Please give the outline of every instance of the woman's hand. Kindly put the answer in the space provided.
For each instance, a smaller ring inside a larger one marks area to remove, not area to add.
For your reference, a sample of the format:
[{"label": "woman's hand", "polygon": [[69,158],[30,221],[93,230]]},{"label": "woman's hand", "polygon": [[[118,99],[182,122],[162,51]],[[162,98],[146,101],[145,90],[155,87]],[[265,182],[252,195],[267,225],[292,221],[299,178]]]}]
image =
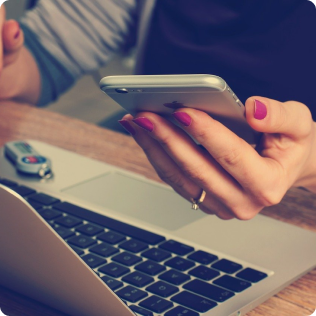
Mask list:
[{"label": "woman's hand", "polygon": [[[140,113],[134,118],[130,115],[126,115],[120,123],[134,136],[136,141],[142,148],[161,179],[170,185],[178,193],[188,200],[198,198],[202,189],[206,191],[206,197],[200,208],[207,213],[214,214],[223,219],[229,219],[236,218],[244,220],[251,219],[265,207],[279,203],[289,188],[293,186],[304,186],[316,192],[316,124],[312,119],[309,109],[303,104],[292,101],[283,103],[262,97],[252,97],[246,101],[246,117],[249,124],[254,130],[264,133],[258,146],[254,148],[236,135],[220,123],[201,111],[187,108],[178,109],[173,115],[184,128],[185,132],[168,121],[153,113],[146,112]],[[195,144],[185,131],[203,146],[205,150]]]}]

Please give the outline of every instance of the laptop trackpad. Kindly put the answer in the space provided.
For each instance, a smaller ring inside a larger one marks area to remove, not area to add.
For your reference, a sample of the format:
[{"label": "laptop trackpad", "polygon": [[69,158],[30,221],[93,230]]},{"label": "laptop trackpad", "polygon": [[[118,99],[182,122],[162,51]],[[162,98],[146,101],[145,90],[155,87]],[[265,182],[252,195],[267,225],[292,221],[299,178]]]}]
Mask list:
[{"label": "laptop trackpad", "polygon": [[62,191],[72,196],[85,200],[89,202],[112,210],[170,230],[176,230],[208,215],[201,212],[195,212],[191,210],[190,202],[188,202],[171,190],[130,176],[118,173],[109,173],[83,183],[67,188]]}]

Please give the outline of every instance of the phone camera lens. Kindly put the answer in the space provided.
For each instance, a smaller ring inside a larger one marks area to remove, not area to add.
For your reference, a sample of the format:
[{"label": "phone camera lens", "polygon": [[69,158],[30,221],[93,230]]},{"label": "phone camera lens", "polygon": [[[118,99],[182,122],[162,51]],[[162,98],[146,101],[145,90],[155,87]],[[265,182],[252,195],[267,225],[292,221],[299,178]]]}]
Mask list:
[{"label": "phone camera lens", "polygon": [[128,93],[128,90],[124,88],[118,88],[120,89],[116,89],[114,90],[118,93],[124,94]]}]

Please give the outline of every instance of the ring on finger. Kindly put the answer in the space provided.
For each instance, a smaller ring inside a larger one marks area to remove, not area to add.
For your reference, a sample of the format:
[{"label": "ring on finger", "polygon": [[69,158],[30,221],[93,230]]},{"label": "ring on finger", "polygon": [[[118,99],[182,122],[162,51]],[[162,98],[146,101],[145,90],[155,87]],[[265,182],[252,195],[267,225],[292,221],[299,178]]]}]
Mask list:
[{"label": "ring on finger", "polygon": [[192,203],[192,209],[197,210],[199,209],[199,204],[201,204],[204,200],[206,196],[206,193],[203,189],[199,197],[199,198],[196,199],[192,198],[190,199]]}]

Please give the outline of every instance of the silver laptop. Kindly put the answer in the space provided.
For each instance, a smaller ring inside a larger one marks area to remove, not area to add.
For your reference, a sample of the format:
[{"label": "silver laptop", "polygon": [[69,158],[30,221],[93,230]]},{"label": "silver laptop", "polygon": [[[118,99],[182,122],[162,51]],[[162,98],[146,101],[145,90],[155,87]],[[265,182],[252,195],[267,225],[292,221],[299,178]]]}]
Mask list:
[{"label": "silver laptop", "polygon": [[45,181],[18,175],[10,162],[0,153],[0,269],[0,284],[73,316],[117,316],[142,315],[193,316],[232,316],[243,315],[316,266],[316,234],[282,222],[260,215],[249,221],[224,221],[191,209],[190,203],[181,198],[168,187],[149,180],[139,175],[36,141],[29,141],[39,152],[51,158],[55,177]]}]

